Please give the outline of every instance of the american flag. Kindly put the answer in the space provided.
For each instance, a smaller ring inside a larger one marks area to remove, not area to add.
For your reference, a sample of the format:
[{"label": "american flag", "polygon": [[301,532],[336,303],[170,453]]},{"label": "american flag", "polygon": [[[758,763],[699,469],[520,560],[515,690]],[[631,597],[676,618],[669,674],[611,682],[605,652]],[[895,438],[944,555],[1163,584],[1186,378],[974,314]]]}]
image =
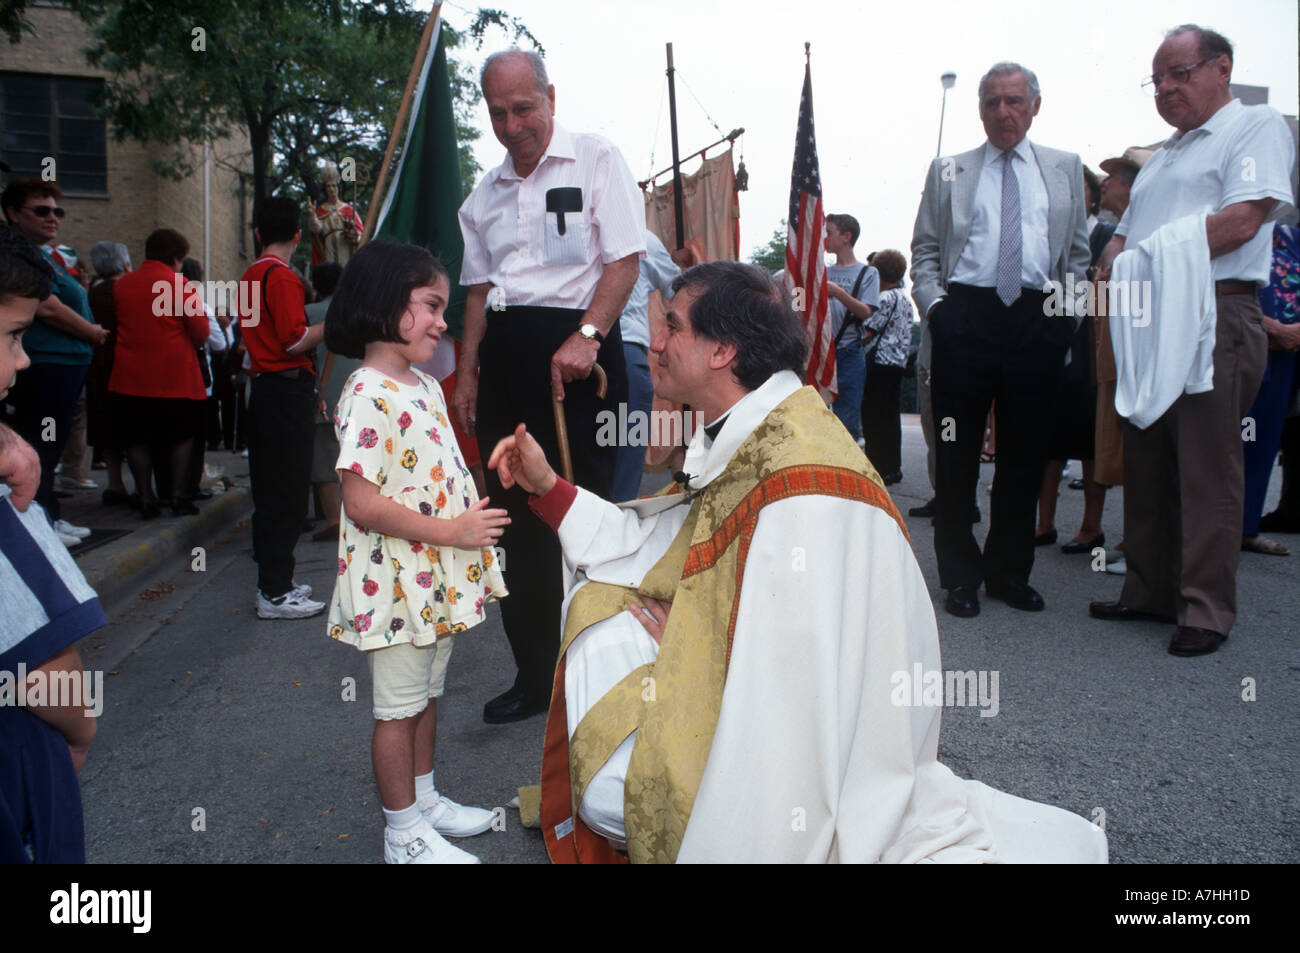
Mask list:
[{"label": "american flag", "polygon": [[792,173],[786,255],[786,270],[792,293],[811,346],[805,381],[821,390],[824,396],[835,390],[835,355],[827,312],[827,286],[823,250],[825,220],[813,122],[810,64],[806,64],[799,114]]}]

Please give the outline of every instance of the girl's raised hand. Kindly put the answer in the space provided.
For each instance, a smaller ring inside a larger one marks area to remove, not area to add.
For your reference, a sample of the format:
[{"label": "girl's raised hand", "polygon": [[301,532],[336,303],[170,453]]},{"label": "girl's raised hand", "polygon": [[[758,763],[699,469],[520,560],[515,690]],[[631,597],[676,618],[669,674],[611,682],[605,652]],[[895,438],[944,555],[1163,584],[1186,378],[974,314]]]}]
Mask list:
[{"label": "girl's raised hand", "polygon": [[451,520],[452,528],[451,537],[448,544],[456,548],[471,549],[495,545],[504,531],[504,527],[511,522],[505,509],[486,509],[489,499],[485,497],[472,505],[467,511]]}]

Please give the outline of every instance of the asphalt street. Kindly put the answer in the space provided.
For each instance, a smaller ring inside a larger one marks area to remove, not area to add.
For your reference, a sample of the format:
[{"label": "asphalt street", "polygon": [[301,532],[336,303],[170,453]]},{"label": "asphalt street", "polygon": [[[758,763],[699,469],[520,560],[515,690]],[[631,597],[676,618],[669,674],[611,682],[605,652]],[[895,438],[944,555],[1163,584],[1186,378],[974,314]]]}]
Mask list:
[{"label": "asphalt street", "polygon": [[[1117,598],[1123,579],[1091,570],[1091,559],[1041,547],[1031,581],[1047,601],[1045,613],[1022,613],[985,597],[979,618],[959,620],[943,612],[929,521],[908,517],[914,550],[934,596],[945,669],[999,674],[997,715],[983,718],[977,705],[945,710],[939,757],[957,772],[1022,797],[1054,804],[1105,825],[1116,863],[1297,862],[1297,727],[1294,704],[1300,679],[1297,573],[1300,568],[1300,536],[1278,535],[1295,553],[1285,558],[1243,554],[1238,578],[1239,616],[1230,639],[1215,655],[1188,659],[1166,654],[1171,627],[1152,623],[1107,623],[1087,617],[1089,600]],[[105,670],[105,708],[82,780],[89,862],[380,863],[383,822],[370,766],[370,681],[362,653],[327,638],[323,616],[299,621],[259,621],[254,612],[255,573],[246,526],[207,550],[204,572],[183,561],[81,645],[87,668]],[[492,727],[481,721],[482,703],[511,685],[514,669],[495,606],[487,623],[458,638],[439,715],[436,769],[439,790],[460,802],[501,809],[502,828],[458,843],[487,862],[545,863],[540,832],[521,828],[517,812],[505,807],[519,785],[537,782],[543,719]],[[920,431],[913,417],[904,417],[904,481],[891,489],[900,511],[928,499]],[[334,581],[335,547],[304,535],[297,546],[298,577],[327,599]],[[1057,525],[1063,543],[1078,529],[1083,497],[1062,483]],[[1111,491],[1103,527],[1112,546],[1122,532],[1121,492]],[[986,530],[992,466],[985,465],[979,495]],[[1279,470],[1268,503],[1276,501]]]}]

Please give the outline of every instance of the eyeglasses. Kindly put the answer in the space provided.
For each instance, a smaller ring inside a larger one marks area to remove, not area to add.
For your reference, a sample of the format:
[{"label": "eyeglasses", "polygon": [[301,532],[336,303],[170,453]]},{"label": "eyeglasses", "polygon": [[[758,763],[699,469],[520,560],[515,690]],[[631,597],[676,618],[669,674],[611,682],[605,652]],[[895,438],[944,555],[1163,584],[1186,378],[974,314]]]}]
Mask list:
[{"label": "eyeglasses", "polygon": [[1144,90],[1153,94],[1157,93],[1162,82],[1166,76],[1170,77],[1175,83],[1181,85],[1188,82],[1193,71],[1198,68],[1218,58],[1214,56],[1195,63],[1176,67],[1172,67],[1168,70],[1154,73],[1141,83]]},{"label": "eyeglasses", "polygon": [[59,219],[65,218],[66,212],[64,208],[56,206],[43,206],[31,206],[23,207],[24,210],[30,211],[39,218],[44,218],[48,217],[52,214]]}]

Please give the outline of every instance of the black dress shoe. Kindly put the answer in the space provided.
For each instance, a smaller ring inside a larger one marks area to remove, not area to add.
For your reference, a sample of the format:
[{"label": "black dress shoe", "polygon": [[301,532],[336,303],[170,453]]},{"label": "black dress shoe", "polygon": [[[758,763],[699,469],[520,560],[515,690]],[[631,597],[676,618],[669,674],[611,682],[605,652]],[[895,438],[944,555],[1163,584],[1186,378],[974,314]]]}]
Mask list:
[{"label": "black dress shoe", "polygon": [[546,711],[548,707],[547,702],[522,691],[517,692],[513,689],[486,704],[484,710],[484,721],[489,724],[504,724],[526,719]]},{"label": "black dress shoe", "polygon": [[517,686],[513,686],[509,689],[485,703],[484,710],[485,717],[503,711],[526,693]]},{"label": "black dress shoe", "polygon": [[1082,554],[1089,553],[1096,547],[1104,546],[1105,540],[1104,533],[1088,541],[1082,542],[1072,540],[1061,546],[1061,551],[1066,554]]},{"label": "black dress shoe", "polygon": [[1176,623],[1176,618],[1133,609],[1117,601],[1094,601],[1089,604],[1089,615],[1095,618],[1110,621],[1154,621],[1166,623]]},{"label": "black dress shoe", "polygon": [[1019,583],[1005,583],[997,584],[986,581],[986,591],[989,596],[1003,601],[1012,608],[1023,611],[1042,611],[1045,607],[1044,601],[1039,593],[1027,584]]},{"label": "black dress shoe", "polygon": [[914,517],[933,518],[935,514],[936,502],[932,497],[929,501],[922,505],[910,508],[907,515]]},{"label": "black dress shoe", "polygon": [[1212,653],[1227,639],[1226,635],[1208,629],[1186,626],[1178,626],[1168,648],[1169,654],[1187,657]]},{"label": "black dress shoe", "polygon": [[1055,544],[1058,538],[1057,530],[1053,529],[1045,533],[1040,533],[1035,536],[1035,547]]},{"label": "black dress shoe", "polygon": [[980,611],[977,586],[957,586],[949,591],[944,604],[945,610],[952,615],[965,618],[977,616]]},{"label": "black dress shoe", "polygon": [[896,472],[883,476],[882,481],[885,486],[890,486],[901,482],[903,478],[901,471],[896,471]]},{"label": "black dress shoe", "polygon": [[1071,490],[1083,490],[1085,487],[1084,479],[1078,478],[1072,480],[1068,485]]}]

